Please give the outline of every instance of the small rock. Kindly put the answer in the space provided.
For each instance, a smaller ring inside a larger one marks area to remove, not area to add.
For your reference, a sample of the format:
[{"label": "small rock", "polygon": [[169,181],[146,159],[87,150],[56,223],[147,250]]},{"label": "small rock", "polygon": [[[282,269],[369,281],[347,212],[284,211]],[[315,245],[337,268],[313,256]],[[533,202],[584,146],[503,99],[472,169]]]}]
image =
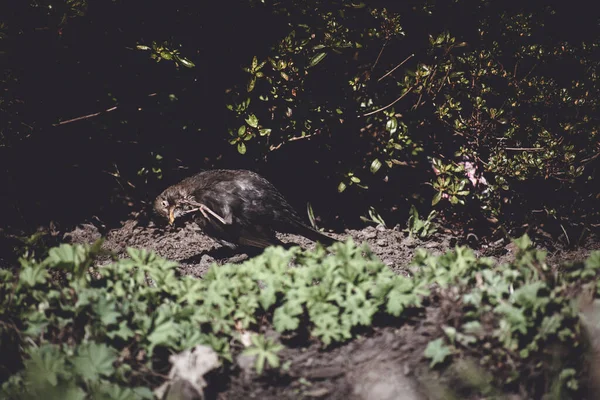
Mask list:
[{"label": "small rock", "polygon": [[302,393],[307,397],[314,398],[320,398],[325,396],[330,393],[330,390],[326,388],[320,388],[310,391]]},{"label": "small rock", "polygon": [[405,375],[405,368],[390,362],[379,363],[367,365],[362,371],[357,371],[348,378],[348,382],[352,385],[353,389],[352,393],[355,400],[396,400],[400,399],[407,400],[424,400],[424,396],[417,389],[417,384],[412,378]]},{"label": "small rock", "polygon": [[384,239],[380,239],[376,241],[376,245],[377,245],[381,247],[386,247],[388,244],[386,240]]},{"label": "small rock", "polygon": [[236,359],[236,363],[241,370],[243,379],[248,382],[255,373],[255,365],[256,355],[250,355],[241,353]]},{"label": "small rock", "polygon": [[169,376],[169,380],[155,390],[155,394],[159,399],[170,400],[199,400],[204,399],[204,388],[208,385],[203,376],[210,371],[220,366],[220,362],[216,353],[212,348],[203,345],[199,345],[191,350],[186,350],[169,358],[172,366]]},{"label": "small rock", "polygon": [[92,243],[101,238],[101,235],[97,227],[91,224],[81,224],[72,231],[68,232],[63,235],[63,239],[71,243],[87,244]]},{"label": "small rock", "polygon": [[365,229],[365,230],[362,235],[365,240],[375,239],[377,236],[377,231],[373,229]]}]

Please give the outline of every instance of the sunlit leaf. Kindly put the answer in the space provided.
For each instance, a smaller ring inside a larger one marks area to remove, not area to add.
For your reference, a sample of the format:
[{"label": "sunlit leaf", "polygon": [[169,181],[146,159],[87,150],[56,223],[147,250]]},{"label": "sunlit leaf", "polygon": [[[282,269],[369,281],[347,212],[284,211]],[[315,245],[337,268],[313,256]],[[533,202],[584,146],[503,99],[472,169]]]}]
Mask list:
[{"label": "sunlit leaf", "polygon": [[315,66],[323,60],[327,55],[327,53],[325,52],[320,52],[311,58],[308,64],[308,68],[314,67]]},{"label": "sunlit leaf", "polygon": [[371,164],[370,169],[371,173],[375,173],[381,168],[382,164],[378,159],[374,159]]},{"label": "sunlit leaf", "polygon": [[237,145],[237,149],[240,154],[245,154],[247,149],[246,150],[246,146],[244,142],[239,142]]}]

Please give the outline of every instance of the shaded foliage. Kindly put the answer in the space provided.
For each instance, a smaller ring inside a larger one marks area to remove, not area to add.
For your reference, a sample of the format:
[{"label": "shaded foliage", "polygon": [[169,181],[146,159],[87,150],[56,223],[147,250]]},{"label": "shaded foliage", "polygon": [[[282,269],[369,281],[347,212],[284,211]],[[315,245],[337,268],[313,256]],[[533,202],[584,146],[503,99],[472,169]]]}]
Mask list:
[{"label": "shaded foliage", "polygon": [[138,207],[168,183],[203,167],[243,167],[261,171],[301,206],[310,197],[316,211],[331,222],[338,215],[349,225],[373,206],[392,224],[403,220],[412,204],[426,215],[435,206],[444,218],[472,222],[556,222],[559,232],[586,219],[588,224],[598,219],[598,80],[599,24],[594,14],[581,12],[576,3],[548,2],[544,4],[492,3],[480,0],[391,2],[387,1],[359,3],[347,0],[235,1],[202,4],[195,2],[147,7],[143,2],[5,1],[0,36],[3,58],[0,139],[3,201],[10,203],[5,218],[14,226],[29,226],[57,219],[69,224],[114,204],[124,208],[102,214],[116,216]]}]

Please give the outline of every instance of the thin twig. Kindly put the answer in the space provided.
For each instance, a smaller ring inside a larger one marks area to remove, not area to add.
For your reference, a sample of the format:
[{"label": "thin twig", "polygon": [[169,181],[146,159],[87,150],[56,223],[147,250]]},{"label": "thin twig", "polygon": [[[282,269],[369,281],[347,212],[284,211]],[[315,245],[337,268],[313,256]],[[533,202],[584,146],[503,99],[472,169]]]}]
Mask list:
[{"label": "thin twig", "polygon": [[444,83],[448,77],[451,70],[451,68],[449,68],[446,73],[442,81],[441,82],[440,87],[438,89],[436,93],[436,97],[439,94],[442,89],[444,85]]},{"label": "thin twig", "polygon": [[371,68],[371,71],[373,71],[378,62],[379,61],[382,54],[387,44],[387,42],[384,42],[380,51],[375,61],[375,62]]},{"label": "thin twig", "polygon": [[223,224],[226,224],[226,222],[224,219],[209,208],[204,205],[202,205],[199,209],[199,211],[203,212],[204,215],[204,212],[202,211],[207,211]]},{"label": "thin twig", "polygon": [[[70,123],[95,117],[102,114],[108,113],[114,111],[118,109],[118,106],[115,106],[99,112],[98,112],[82,116],[67,120],[59,122],[60,123],[53,124],[53,126],[57,126],[64,125]],[[157,93],[152,93],[147,96],[148,97],[152,97],[157,95]]]},{"label": "thin twig", "polygon": [[567,242],[568,245],[572,244],[571,243],[568,235],[563,225],[561,224],[559,224],[562,230],[565,235]]},{"label": "thin twig", "polygon": [[414,54],[412,54],[407,57],[400,63],[395,67],[384,75],[378,79],[378,83],[380,81],[392,73],[401,66],[405,63],[411,58],[414,57]]},{"label": "thin twig", "polygon": [[184,213],[187,214],[193,212],[199,211],[203,214],[205,218],[209,217],[205,214],[205,210],[206,211],[213,216],[223,224],[227,224],[227,223],[224,218],[223,218],[204,204],[189,200],[185,202],[194,206],[199,207],[196,209],[190,210]]},{"label": "thin twig", "polygon": [[101,114],[111,112],[117,109],[119,107],[115,106],[105,110],[83,116],[82,116],[68,120],[59,122],[60,123],[53,124],[53,126],[58,126],[87,119],[97,116]]},{"label": "thin twig", "polygon": [[377,113],[386,109],[390,107],[399,101],[407,95],[414,87],[415,86],[412,86],[406,90],[403,94],[391,103],[385,106],[378,109],[362,115],[362,117],[365,117]]},{"label": "thin twig", "polygon": [[539,64],[534,64],[533,66],[521,80],[522,81],[526,79],[536,68]]},{"label": "thin twig", "polygon": [[319,133],[313,133],[313,134],[302,136],[292,137],[288,139],[284,142],[280,143],[277,145],[272,145],[269,147],[269,151],[273,151],[278,149],[284,145],[285,144],[289,142],[305,139],[310,138],[317,135]]},{"label": "thin twig", "polygon": [[417,101],[411,108],[412,110],[416,110],[420,104],[423,96],[423,92],[421,92],[419,97]]},{"label": "thin twig", "polygon": [[600,153],[596,153],[595,155],[585,159],[581,160],[580,164],[585,164],[599,157],[600,155]]},{"label": "thin twig", "polygon": [[509,151],[543,151],[547,149],[543,148],[521,148],[507,147],[503,149]]}]

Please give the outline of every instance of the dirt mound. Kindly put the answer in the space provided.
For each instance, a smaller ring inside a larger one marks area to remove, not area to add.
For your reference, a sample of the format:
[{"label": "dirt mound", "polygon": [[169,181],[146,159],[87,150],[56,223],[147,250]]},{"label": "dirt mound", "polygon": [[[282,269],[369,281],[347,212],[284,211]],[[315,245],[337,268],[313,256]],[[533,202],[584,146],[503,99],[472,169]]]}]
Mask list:
[{"label": "dirt mound", "polygon": [[[120,256],[126,256],[126,247],[143,248],[154,251],[161,256],[179,263],[184,274],[201,277],[212,264],[236,263],[245,260],[249,255],[237,253],[222,247],[210,238],[203,235],[192,222],[180,227],[158,227],[152,223],[142,224],[135,220],[128,220],[120,228],[111,230],[106,234],[104,248]],[[342,234],[329,234],[339,240],[346,240],[349,236],[357,243],[367,243],[376,255],[387,265],[399,273],[406,272],[415,250],[420,246],[434,253],[441,253],[449,249],[456,240],[448,235],[439,235],[426,242],[416,240],[397,230],[380,227],[368,227],[361,230],[348,230]],[[92,224],[83,224],[65,235],[65,239],[73,243],[90,243],[101,237],[100,231]],[[297,244],[308,250],[316,245],[304,237],[285,234],[277,235],[283,242]]]}]

